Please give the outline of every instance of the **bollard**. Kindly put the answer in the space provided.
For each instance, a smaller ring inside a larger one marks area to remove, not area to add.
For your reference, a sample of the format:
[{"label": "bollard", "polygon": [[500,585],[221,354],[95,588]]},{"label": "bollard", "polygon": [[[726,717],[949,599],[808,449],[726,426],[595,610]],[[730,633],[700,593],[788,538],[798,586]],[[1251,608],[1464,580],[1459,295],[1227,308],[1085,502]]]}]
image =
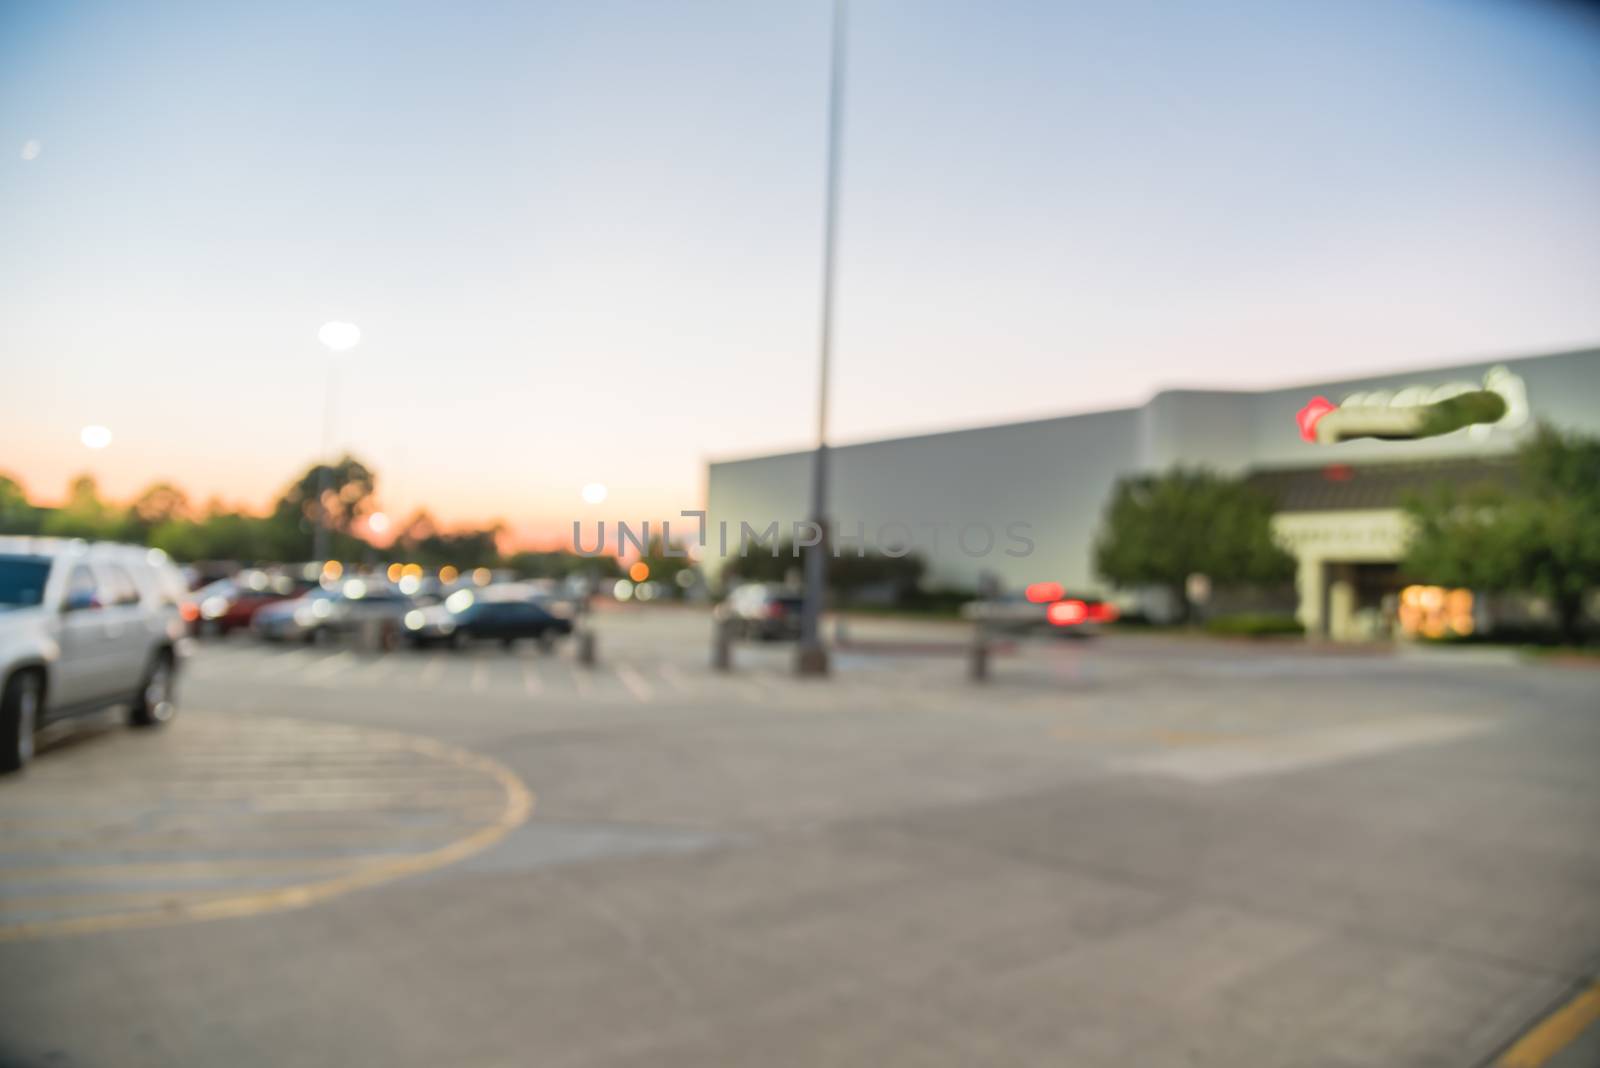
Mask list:
[{"label": "bollard", "polygon": [[715,671],[728,672],[732,670],[732,650],[733,640],[731,619],[716,620],[713,629],[713,645],[712,666]]},{"label": "bollard", "polygon": [[987,680],[989,673],[989,645],[981,623],[975,630],[973,643],[970,648],[968,670],[969,680],[975,682],[983,682]]},{"label": "bollard", "polygon": [[379,620],[364,620],[357,629],[357,645],[363,652],[380,652],[384,650],[383,623]]},{"label": "bollard", "polygon": [[594,632],[588,627],[584,626],[578,632],[576,636],[577,641],[576,654],[578,663],[583,666],[588,667],[594,666],[596,659],[596,640]]}]

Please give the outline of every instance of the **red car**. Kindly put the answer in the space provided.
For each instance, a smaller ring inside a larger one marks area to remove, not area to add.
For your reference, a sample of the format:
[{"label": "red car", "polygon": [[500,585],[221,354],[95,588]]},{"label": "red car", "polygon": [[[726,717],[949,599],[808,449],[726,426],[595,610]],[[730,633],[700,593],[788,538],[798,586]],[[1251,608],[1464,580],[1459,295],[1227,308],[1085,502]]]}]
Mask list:
[{"label": "red car", "polygon": [[305,592],[312,584],[304,580],[257,570],[247,570],[194,591],[181,609],[194,634],[205,636],[224,635],[236,629],[248,628],[257,611],[267,605],[295,597]]},{"label": "red car", "polygon": [[1100,624],[1114,622],[1118,617],[1117,606],[1099,598],[1069,593],[1057,582],[1038,582],[1028,585],[1020,596],[1015,594],[986,601],[973,602],[965,607],[964,613],[968,618],[981,619],[997,629],[1008,630],[1033,630],[1042,628],[1066,636],[1085,636],[1097,632]]}]

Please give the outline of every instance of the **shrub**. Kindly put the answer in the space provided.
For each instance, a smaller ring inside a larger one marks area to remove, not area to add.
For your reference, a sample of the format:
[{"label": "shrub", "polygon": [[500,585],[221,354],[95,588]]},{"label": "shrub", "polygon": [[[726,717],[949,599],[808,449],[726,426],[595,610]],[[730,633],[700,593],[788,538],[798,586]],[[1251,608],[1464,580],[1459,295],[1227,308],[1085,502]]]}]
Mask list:
[{"label": "shrub", "polygon": [[1207,633],[1225,636],[1262,637],[1304,634],[1302,624],[1292,616],[1272,614],[1237,614],[1218,616],[1205,621],[1204,628]]}]

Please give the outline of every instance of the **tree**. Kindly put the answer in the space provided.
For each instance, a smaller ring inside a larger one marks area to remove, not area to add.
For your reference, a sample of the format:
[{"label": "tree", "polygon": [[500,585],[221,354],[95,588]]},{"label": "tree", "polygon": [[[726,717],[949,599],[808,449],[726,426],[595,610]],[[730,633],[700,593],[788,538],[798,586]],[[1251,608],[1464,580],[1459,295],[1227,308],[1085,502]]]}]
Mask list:
[{"label": "tree", "polygon": [[364,463],[347,454],[334,464],[314,464],[284,491],[275,505],[271,519],[278,529],[274,539],[285,558],[308,558],[311,554],[314,527],[319,518],[319,502],[331,535],[330,547],[335,557],[358,555],[368,546],[352,532],[355,524],[367,510],[375,490],[376,476]]},{"label": "tree", "polygon": [[83,474],[74,479],[69,486],[67,503],[45,516],[40,531],[47,535],[91,539],[109,539],[115,537],[120,527],[122,517],[119,512],[100,498],[96,481],[91,475]]},{"label": "tree", "polygon": [[521,578],[564,578],[572,574],[612,578],[621,576],[622,570],[616,557],[609,555],[587,557],[569,550],[549,551],[519,551],[509,557],[505,563]]},{"label": "tree", "polygon": [[135,498],[124,514],[118,536],[123,541],[148,542],[155,529],[169,522],[181,521],[189,514],[188,498],[182,490],[168,482],[159,481],[150,485]]},{"label": "tree", "polygon": [[1413,524],[1405,571],[1439,583],[1488,591],[1530,593],[1546,599],[1554,609],[1563,641],[1581,640],[1584,600],[1600,583],[1600,438],[1568,435],[1543,425],[1519,451],[1516,488],[1481,486],[1458,491],[1442,486],[1407,503]]},{"label": "tree", "polygon": [[1180,619],[1189,620],[1192,608],[1186,589],[1189,575],[1206,575],[1215,585],[1267,585],[1287,581],[1294,575],[1295,559],[1278,545],[1271,532],[1272,500],[1241,481],[1204,470],[1178,468],[1163,474],[1126,478],[1117,483],[1093,551],[1098,574],[1121,587],[1149,585],[1167,588],[1180,610]]},{"label": "tree", "polygon": [[21,484],[9,475],[0,474],[0,533],[11,534],[33,534],[38,532],[41,521],[40,510],[31,505]]},{"label": "tree", "polygon": [[391,545],[395,553],[430,567],[449,565],[465,568],[497,565],[500,559],[499,542],[504,533],[504,525],[497,522],[483,529],[464,529],[453,532],[442,531],[427,510],[418,510],[402,526]]}]

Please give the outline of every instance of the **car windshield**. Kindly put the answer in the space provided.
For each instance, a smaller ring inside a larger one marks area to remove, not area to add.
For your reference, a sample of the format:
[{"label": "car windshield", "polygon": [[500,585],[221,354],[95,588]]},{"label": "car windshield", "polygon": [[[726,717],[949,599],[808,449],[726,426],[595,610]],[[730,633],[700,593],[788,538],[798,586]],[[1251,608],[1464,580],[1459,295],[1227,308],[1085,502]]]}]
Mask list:
[{"label": "car windshield", "polygon": [[26,607],[37,606],[42,602],[45,584],[50,570],[50,561],[45,557],[5,556],[0,558],[0,608]]}]

